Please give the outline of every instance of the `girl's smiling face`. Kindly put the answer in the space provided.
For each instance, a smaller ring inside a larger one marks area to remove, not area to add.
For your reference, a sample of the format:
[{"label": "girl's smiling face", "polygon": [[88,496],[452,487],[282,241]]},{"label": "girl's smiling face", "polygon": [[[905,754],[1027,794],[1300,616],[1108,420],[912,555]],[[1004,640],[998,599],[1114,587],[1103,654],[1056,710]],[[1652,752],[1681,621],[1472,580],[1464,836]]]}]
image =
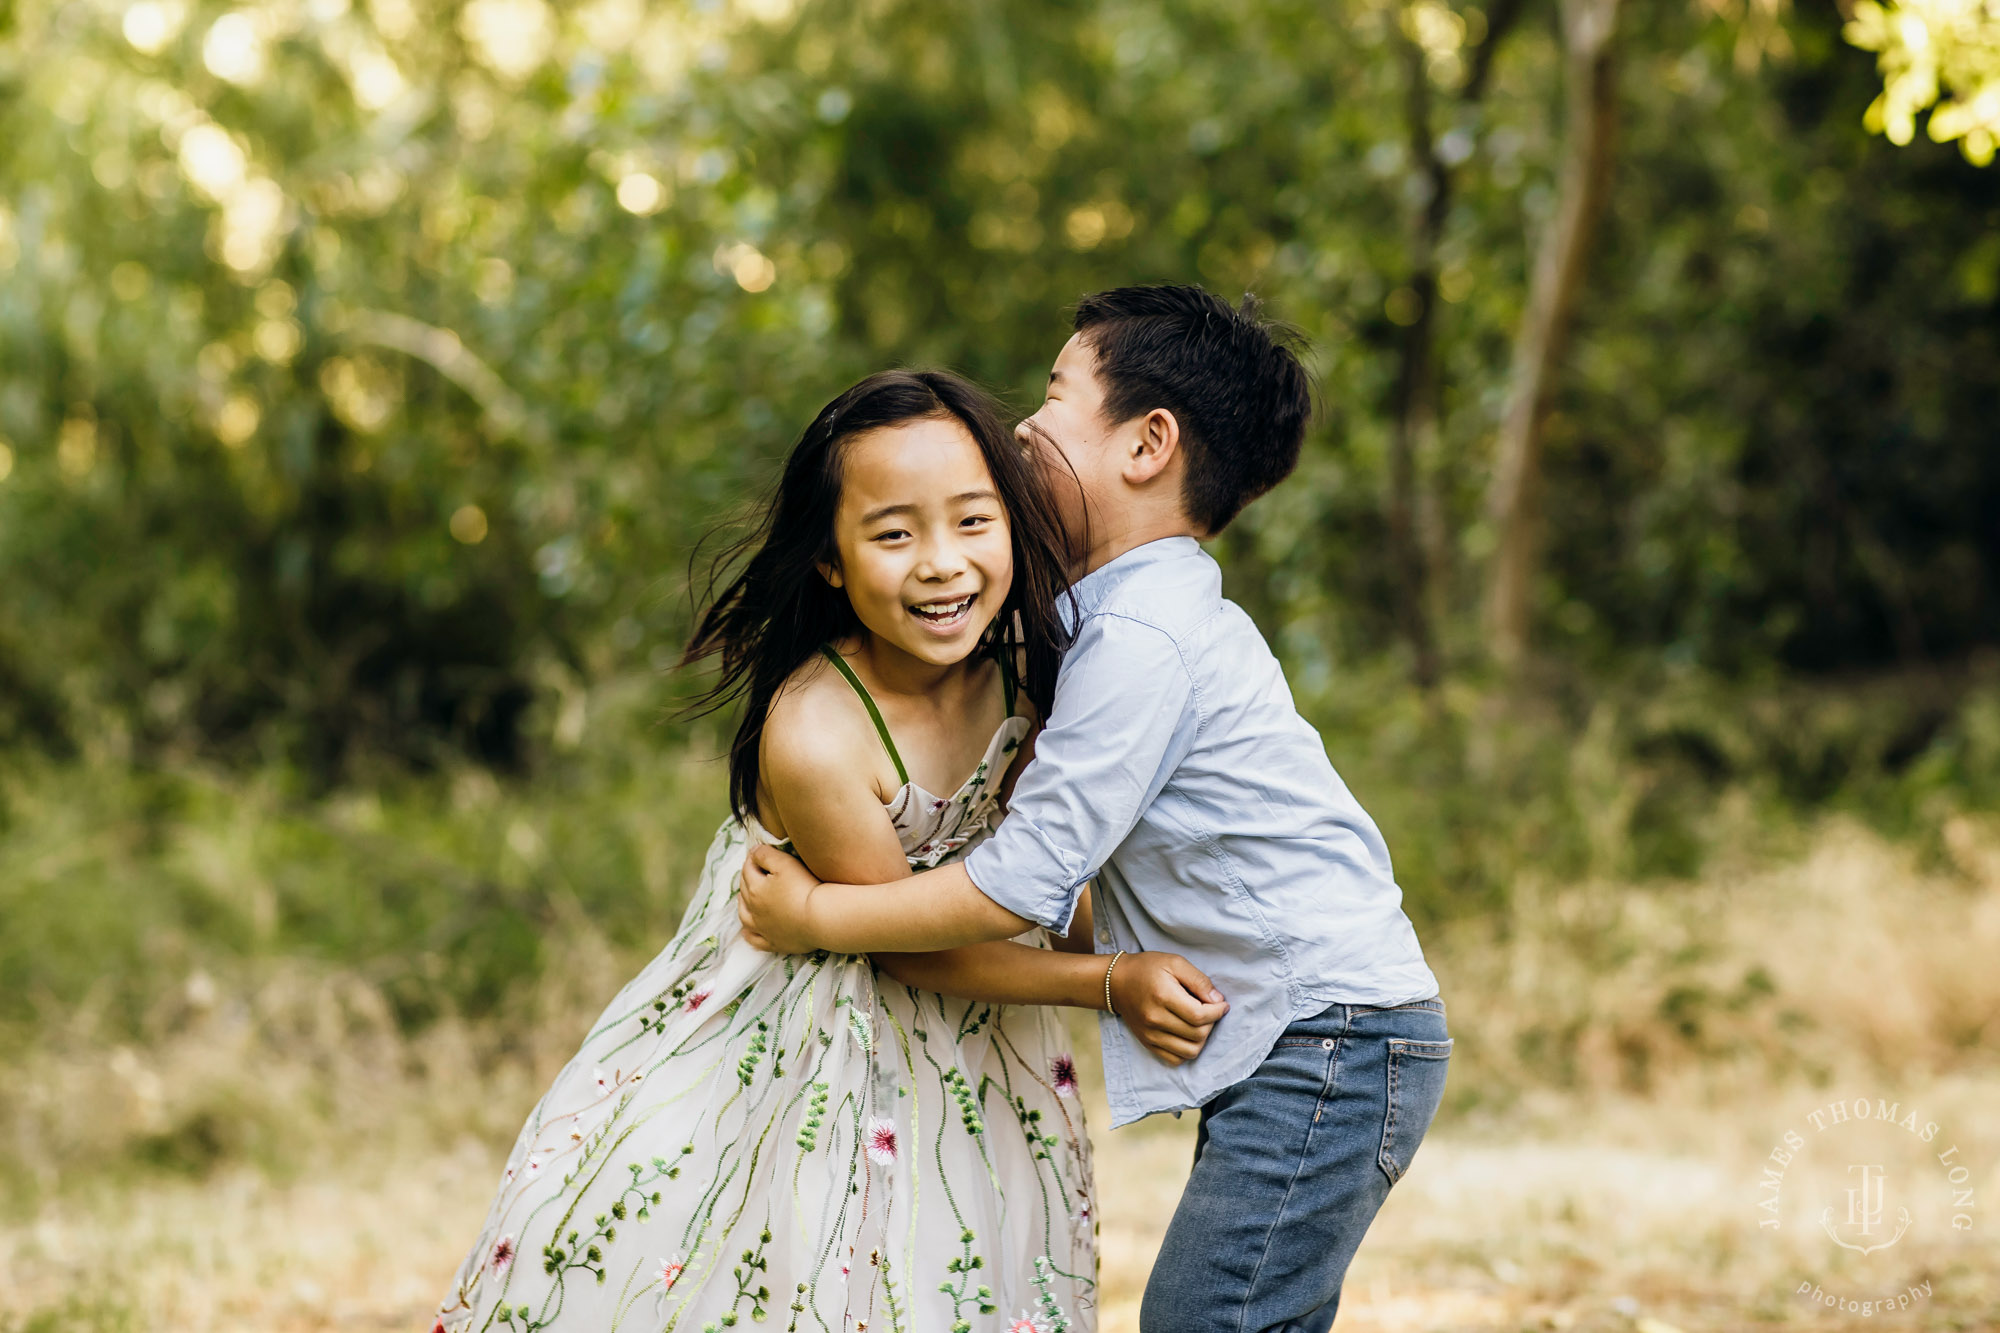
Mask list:
[{"label": "girl's smiling face", "polygon": [[920,661],[936,666],[954,665],[970,655],[1006,600],[1012,581],[1012,540],[1005,512],[977,442],[957,419],[945,417],[920,419],[858,435],[842,443],[840,502],[833,526],[839,565],[822,569],[829,582],[844,590],[862,624],[881,640]]}]

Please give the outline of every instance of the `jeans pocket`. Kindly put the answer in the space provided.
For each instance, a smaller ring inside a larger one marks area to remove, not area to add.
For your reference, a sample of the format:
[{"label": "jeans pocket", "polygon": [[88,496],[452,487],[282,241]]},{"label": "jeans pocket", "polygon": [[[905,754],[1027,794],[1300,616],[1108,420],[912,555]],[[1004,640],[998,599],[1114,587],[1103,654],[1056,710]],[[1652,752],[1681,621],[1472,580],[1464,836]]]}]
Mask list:
[{"label": "jeans pocket", "polygon": [[1453,1042],[1390,1038],[1387,1043],[1387,1103],[1378,1160],[1379,1166],[1392,1185],[1406,1172],[1418,1146],[1436,1114],[1442,1098]]}]

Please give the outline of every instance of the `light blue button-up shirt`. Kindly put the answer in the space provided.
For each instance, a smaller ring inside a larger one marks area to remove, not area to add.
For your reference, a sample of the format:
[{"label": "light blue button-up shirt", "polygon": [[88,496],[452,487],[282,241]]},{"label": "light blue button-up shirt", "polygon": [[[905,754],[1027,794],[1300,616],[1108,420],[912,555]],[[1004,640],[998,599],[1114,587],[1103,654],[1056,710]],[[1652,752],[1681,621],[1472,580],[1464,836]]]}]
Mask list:
[{"label": "light blue button-up shirt", "polygon": [[1121,1023],[1104,1015],[1100,1027],[1113,1125],[1201,1104],[1256,1070],[1287,1025],[1336,1003],[1394,1005],[1433,997],[1438,989],[1402,905],[1385,842],[1333,769],[1317,733],[1297,712],[1280,666],[1247,614],[1221,596],[1220,568],[1193,539],[1178,537],[1141,545],[1088,575],[1074,587],[1077,636],[1061,667],[1053,707],[999,829],[964,862],[975,885],[1005,908],[1055,930],[1066,931],[1084,884],[1096,878],[1097,950],[1180,952],[1211,977],[1231,1005],[1197,1059],[1171,1068],[1140,1046]]}]

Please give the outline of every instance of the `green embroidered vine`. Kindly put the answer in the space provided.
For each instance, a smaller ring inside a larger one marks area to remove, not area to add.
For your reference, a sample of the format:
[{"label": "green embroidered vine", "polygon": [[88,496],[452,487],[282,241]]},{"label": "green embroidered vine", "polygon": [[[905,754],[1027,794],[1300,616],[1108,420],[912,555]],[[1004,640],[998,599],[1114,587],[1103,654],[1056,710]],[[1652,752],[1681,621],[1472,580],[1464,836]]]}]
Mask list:
[{"label": "green embroidered vine", "polygon": [[811,1085],[812,1092],[805,1117],[798,1132],[796,1142],[803,1151],[810,1152],[816,1149],[818,1131],[822,1123],[830,1088],[826,1082],[816,1081]]},{"label": "green embroidered vine", "polygon": [[961,1255],[947,1262],[947,1271],[956,1276],[941,1283],[938,1290],[952,1299],[954,1322],[950,1325],[951,1333],[970,1333],[971,1324],[964,1316],[963,1307],[970,1302],[983,1314],[991,1314],[997,1308],[991,1302],[991,1291],[986,1285],[979,1285],[971,1290],[973,1273],[984,1267],[984,1258],[972,1250],[976,1232],[968,1227],[961,1230]]},{"label": "green embroidered vine", "polygon": [[958,1105],[961,1112],[961,1121],[968,1133],[976,1137],[983,1132],[983,1121],[979,1112],[978,1100],[964,1074],[954,1066],[944,1071],[943,1080],[946,1088]]},{"label": "green embroidered vine", "polygon": [[756,1031],[751,1037],[744,1055],[739,1059],[737,1069],[739,1081],[746,1087],[751,1084],[756,1066],[766,1049],[769,1024],[760,1018],[756,1024]]},{"label": "green embroidered vine", "polygon": [[1046,1256],[1035,1259],[1036,1275],[1032,1282],[1039,1289],[1038,1304],[1048,1333],[1066,1333],[1070,1327],[1066,1314],[1049,1290],[1052,1280],[1051,1264]]},{"label": "green embroidered vine", "polygon": [[738,1307],[747,1299],[751,1304],[751,1318],[760,1323],[769,1316],[764,1304],[770,1298],[768,1287],[760,1283],[753,1290],[750,1284],[756,1282],[759,1274],[768,1271],[768,1262],[764,1256],[764,1250],[771,1240],[771,1233],[767,1226],[761,1229],[757,1247],[743,1251],[739,1264],[732,1270],[737,1289],[729,1310],[722,1313],[718,1320],[704,1323],[704,1333],[719,1333],[719,1328],[733,1326],[739,1322]]}]

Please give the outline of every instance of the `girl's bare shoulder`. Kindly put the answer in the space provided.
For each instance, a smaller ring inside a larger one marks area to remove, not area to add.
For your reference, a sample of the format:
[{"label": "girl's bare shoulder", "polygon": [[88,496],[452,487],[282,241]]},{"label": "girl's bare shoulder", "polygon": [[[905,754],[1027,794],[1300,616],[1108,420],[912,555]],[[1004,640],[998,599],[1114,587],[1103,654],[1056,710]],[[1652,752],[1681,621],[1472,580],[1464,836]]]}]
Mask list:
[{"label": "girl's bare shoulder", "polygon": [[759,751],[764,769],[776,778],[819,780],[838,775],[866,775],[873,766],[863,762],[878,745],[873,726],[853,689],[825,659],[817,656],[798,667],[780,688],[769,706]]}]

